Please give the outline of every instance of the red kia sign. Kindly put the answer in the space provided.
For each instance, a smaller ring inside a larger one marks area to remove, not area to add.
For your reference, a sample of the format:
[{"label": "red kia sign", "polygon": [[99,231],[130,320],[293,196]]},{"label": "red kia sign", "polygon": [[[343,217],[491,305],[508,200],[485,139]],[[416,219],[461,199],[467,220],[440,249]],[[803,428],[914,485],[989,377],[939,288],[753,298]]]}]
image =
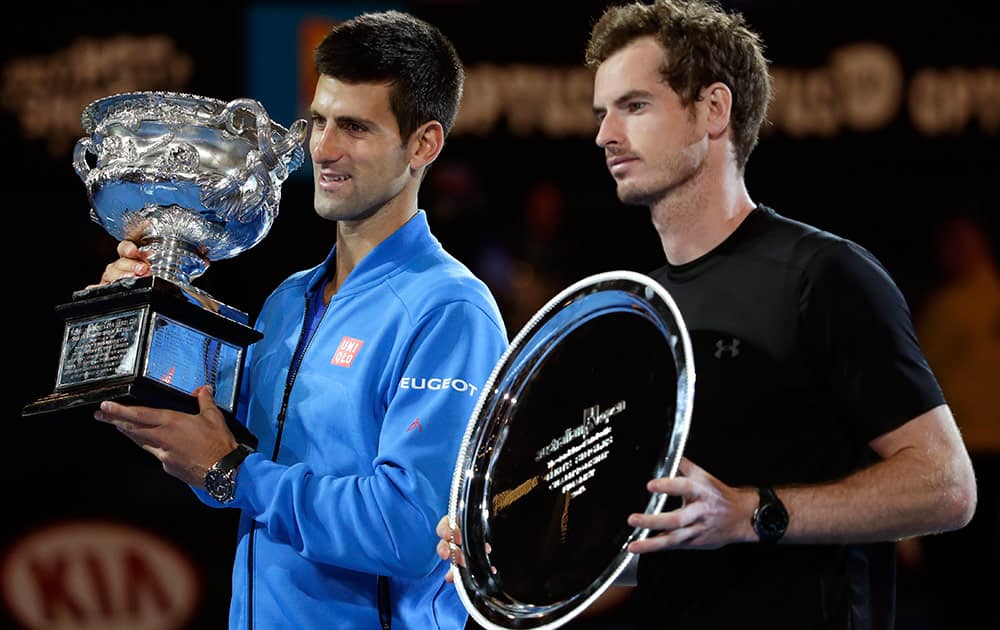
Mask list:
[{"label": "red kia sign", "polygon": [[55,525],[31,532],[10,547],[0,567],[3,598],[8,609],[27,629],[94,630],[170,630],[184,627],[190,621],[198,601],[198,575],[188,556],[168,541],[143,529],[109,522],[81,521]]}]

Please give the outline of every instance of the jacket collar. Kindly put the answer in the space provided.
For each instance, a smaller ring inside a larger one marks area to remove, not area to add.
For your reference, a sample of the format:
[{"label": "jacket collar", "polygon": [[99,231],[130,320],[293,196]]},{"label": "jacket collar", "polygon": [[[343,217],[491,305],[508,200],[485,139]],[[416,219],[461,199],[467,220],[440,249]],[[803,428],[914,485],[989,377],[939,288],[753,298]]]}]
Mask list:
[{"label": "jacket collar", "polygon": [[[351,272],[339,290],[337,295],[344,295],[362,291],[372,285],[382,281],[418,254],[431,249],[439,249],[441,245],[430,231],[425,211],[418,209],[412,218],[385,239],[363,258]],[[332,276],[335,264],[336,244],[331,249],[323,263],[310,274],[307,284],[307,293]]]}]

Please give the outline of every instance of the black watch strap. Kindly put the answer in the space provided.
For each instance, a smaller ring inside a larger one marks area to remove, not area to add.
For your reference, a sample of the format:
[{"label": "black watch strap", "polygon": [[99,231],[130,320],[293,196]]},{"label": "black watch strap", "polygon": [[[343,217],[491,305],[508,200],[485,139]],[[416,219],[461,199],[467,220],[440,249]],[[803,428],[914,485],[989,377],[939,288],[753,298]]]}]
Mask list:
[{"label": "black watch strap", "polygon": [[225,471],[232,470],[239,466],[245,458],[255,451],[243,444],[238,444],[233,450],[219,460],[213,467],[219,470]]},{"label": "black watch strap", "polygon": [[758,487],[758,495],[761,504],[766,503],[781,503],[772,487]]}]

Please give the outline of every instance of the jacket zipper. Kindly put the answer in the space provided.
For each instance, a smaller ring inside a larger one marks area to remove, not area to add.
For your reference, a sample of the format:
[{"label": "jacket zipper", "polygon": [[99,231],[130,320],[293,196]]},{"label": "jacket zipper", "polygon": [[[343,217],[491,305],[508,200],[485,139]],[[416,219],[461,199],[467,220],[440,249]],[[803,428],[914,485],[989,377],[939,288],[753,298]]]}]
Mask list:
[{"label": "jacket zipper", "polygon": [[[277,461],[291,390],[305,354],[326,312],[323,312],[312,333],[306,339],[306,334],[309,324],[308,317],[311,297],[308,293],[306,297],[302,328],[297,346],[292,361],[284,390],[282,403],[277,419],[278,427],[274,446],[271,457],[272,461]],[[253,574],[254,544],[256,528],[256,522],[251,518],[250,537],[248,545],[248,557],[247,561],[248,577],[248,630],[253,630]]]}]

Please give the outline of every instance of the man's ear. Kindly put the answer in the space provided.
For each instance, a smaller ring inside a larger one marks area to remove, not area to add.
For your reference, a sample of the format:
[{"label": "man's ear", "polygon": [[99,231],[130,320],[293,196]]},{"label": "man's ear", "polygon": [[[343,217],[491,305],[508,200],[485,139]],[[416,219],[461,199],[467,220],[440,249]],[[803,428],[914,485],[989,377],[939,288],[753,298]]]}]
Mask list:
[{"label": "man's ear", "polygon": [[409,149],[411,151],[410,166],[411,171],[417,171],[434,161],[442,150],[444,143],[444,131],[440,122],[433,120],[423,124],[414,131],[410,138]]},{"label": "man's ear", "polygon": [[730,121],[732,101],[732,93],[728,86],[721,82],[715,82],[702,90],[702,101],[706,108],[706,115],[707,131],[712,138],[719,138],[727,131]]}]

